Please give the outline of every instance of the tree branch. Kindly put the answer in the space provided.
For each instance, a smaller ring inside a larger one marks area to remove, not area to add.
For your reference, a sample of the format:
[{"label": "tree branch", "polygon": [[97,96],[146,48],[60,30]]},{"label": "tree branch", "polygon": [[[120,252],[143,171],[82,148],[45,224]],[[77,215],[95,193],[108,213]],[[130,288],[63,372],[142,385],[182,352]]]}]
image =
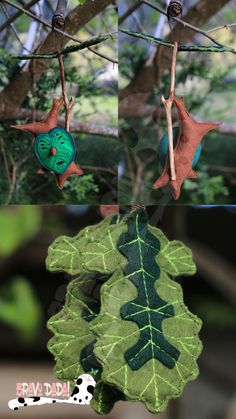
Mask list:
[{"label": "tree branch", "polygon": [[[54,27],[44,20],[43,19],[28,11],[27,11],[22,7],[13,3],[9,0],[1,0],[5,3],[11,6],[16,8],[35,20],[38,21],[43,25],[51,29],[52,31],[52,29],[59,33],[65,37],[75,41],[76,42],[81,43],[82,41],[78,38],[74,36],[72,36],[68,33],[59,29],[60,28]],[[117,63],[117,60],[114,60],[108,57],[103,54],[100,54],[99,52],[88,47],[89,50],[100,57],[105,59],[114,63]]]},{"label": "tree branch", "polygon": [[[236,50],[233,48],[224,45],[220,46],[216,45],[212,46],[198,45],[184,45],[180,44],[178,48],[179,53],[180,52],[214,52],[221,53],[226,52],[230,52],[236,54]],[[172,48],[173,48],[173,43],[167,41],[163,39],[157,38],[153,36],[140,32],[136,32],[125,29],[120,29],[120,31],[136,38],[142,39],[155,45],[161,45],[165,47]]]},{"label": "tree branch", "polygon": [[8,20],[5,21],[0,27],[0,32],[1,32],[5,29],[20,16],[25,12],[23,11],[29,9],[34,5],[40,1],[38,0],[32,0],[27,4],[25,4],[24,9],[24,10],[20,10],[14,14],[11,15]]},{"label": "tree branch", "polygon": [[[86,133],[91,135],[95,135],[117,139],[118,137],[118,129],[99,125],[92,124],[85,122],[72,119],[70,122],[70,132]],[[1,122],[9,120],[24,120],[32,117],[32,110],[26,109],[21,109],[14,112],[10,117],[4,118],[4,116],[0,115],[0,120]],[[37,121],[45,118],[46,114],[41,111],[36,111],[35,116]],[[60,126],[64,126],[65,122],[65,118],[63,116],[59,116],[58,123]]]},{"label": "tree branch", "polygon": [[[108,39],[109,34],[105,34],[107,35],[102,35],[90,38],[89,40],[83,42],[78,45],[74,45],[63,48],[60,52],[61,55],[65,55],[74,52],[87,48],[92,45],[96,45]],[[34,54],[20,55],[14,56],[14,58],[19,59],[27,60],[32,59],[48,59],[57,58],[58,54],[57,50],[46,54]]]},{"label": "tree branch", "polygon": [[[205,31],[189,23],[182,19],[175,17],[172,16],[172,19],[176,21],[178,23],[190,29],[195,32],[199,33],[211,40],[214,43],[219,46],[222,46],[219,42],[212,37]],[[141,2],[141,3],[145,4],[151,8],[167,16],[168,16],[168,13],[164,10],[150,2],[146,0],[140,0]]]},{"label": "tree branch", "polygon": [[[145,63],[138,71],[128,86],[127,86],[120,92],[119,113],[125,117],[126,114],[142,113],[142,109],[145,105],[150,93],[156,85],[157,79],[159,79],[165,70],[169,65],[171,57],[171,51],[169,48],[165,48],[161,46],[157,50],[152,62]],[[184,17],[184,21],[190,21],[193,26],[201,27],[224,6],[231,0],[216,0],[212,2],[208,0],[200,0],[188,10]],[[187,44],[193,37],[193,31],[188,27],[186,27],[181,36],[181,40],[183,44]],[[178,36],[178,28],[174,27],[172,34],[169,34],[165,39],[170,42]]]},{"label": "tree branch", "polygon": [[[19,70],[0,94],[0,118],[6,117],[11,118],[11,115],[20,108],[28,93],[32,86],[32,73],[34,73],[34,80],[37,82],[46,69],[50,60],[45,60],[41,59],[39,60],[32,60],[27,68],[24,68],[24,71]],[[66,23],[67,31],[70,35],[74,35],[82,28],[93,18],[101,12],[108,6],[112,4],[114,0],[100,0],[95,2],[92,0],[87,0],[83,5],[75,7],[66,17]],[[35,52],[44,54],[54,50],[55,48],[54,37],[52,32],[50,32]],[[63,47],[67,44],[69,38],[63,38]]]}]

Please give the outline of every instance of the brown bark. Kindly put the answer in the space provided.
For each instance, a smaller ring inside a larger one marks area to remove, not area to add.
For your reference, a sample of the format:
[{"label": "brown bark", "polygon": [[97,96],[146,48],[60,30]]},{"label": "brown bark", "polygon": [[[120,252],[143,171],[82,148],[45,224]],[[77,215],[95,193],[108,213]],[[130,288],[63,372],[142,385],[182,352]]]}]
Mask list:
[{"label": "brown bark", "polygon": [[[150,93],[155,86],[157,81],[161,76],[166,68],[170,65],[171,57],[171,49],[163,47],[159,47],[151,63],[148,61],[137,73],[129,85],[120,92],[119,101],[119,113],[120,117],[125,117],[126,114],[133,114],[142,115],[142,108],[147,100]],[[183,20],[196,26],[201,27],[223,7],[231,0],[217,0],[213,1],[205,0],[199,0],[193,7],[192,6],[183,18]],[[182,28],[181,43],[185,44],[191,40],[195,33],[190,28]],[[177,39],[179,35],[179,28],[175,28],[173,31],[173,35],[174,39]],[[167,38],[168,42],[174,40],[170,34]]]},{"label": "brown bark", "polygon": [[[10,118],[13,113],[21,106],[29,91],[32,87],[33,81],[32,72],[34,72],[34,81],[37,82],[49,64],[49,60],[37,59],[39,60],[31,60],[29,64],[25,70],[19,71],[0,94],[0,116],[3,115]],[[66,20],[65,29],[67,33],[74,35],[93,18],[107,7],[112,4],[115,0],[87,0],[83,6],[77,6],[67,15]],[[55,39],[54,35],[51,31],[34,53],[45,53],[55,51]],[[67,44],[69,38],[63,37],[63,46]]]}]

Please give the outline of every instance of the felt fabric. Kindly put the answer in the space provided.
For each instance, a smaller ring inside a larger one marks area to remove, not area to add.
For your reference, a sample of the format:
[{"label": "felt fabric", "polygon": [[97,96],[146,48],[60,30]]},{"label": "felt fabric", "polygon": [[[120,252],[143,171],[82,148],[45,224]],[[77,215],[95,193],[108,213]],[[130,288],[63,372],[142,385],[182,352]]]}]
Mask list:
[{"label": "felt fabric", "polygon": [[[34,149],[37,159],[43,167],[36,173],[43,174],[49,170],[53,172],[56,176],[59,189],[63,189],[66,180],[72,175],[83,175],[83,171],[73,160],[75,156],[75,146],[72,138],[68,132],[62,128],[57,127],[58,116],[60,108],[63,102],[63,98],[57,99],[53,97],[53,105],[48,115],[41,121],[33,123],[21,125],[11,125],[11,127],[22,131],[28,132],[35,136]],[[52,138],[56,132],[60,133],[67,141],[68,146],[70,144],[70,151],[69,155],[67,146],[65,150],[65,143],[60,145],[60,152],[58,146],[56,147]],[[42,148],[42,142],[44,138],[45,147],[49,141],[52,143],[47,155],[46,151],[48,150]],[[58,163],[60,163],[60,170],[58,164]]]},{"label": "felt fabric", "polygon": [[[164,167],[165,166],[169,148],[169,139],[168,132],[166,132],[163,136],[160,142],[158,149],[158,158],[162,167]],[[194,158],[192,162],[192,168],[194,168],[197,164],[199,160],[201,153],[202,149],[202,145],[200,143],[199,145],[194,156]],[[174,148],[176,147],[179,135],[179,127],[174,127],[172,131],[173,133],[173,144]]]},{"label": "felt fabric", "polygon": [[184,98],[177,99],[175,96],[174,101],[178,111],[180,130],[176,146],[174,150],[174,156],[176,176],[176,180],[170,180],[169,164],[168,159],[164,169],[160,177],[153,183],[153,189],[157,189],[169,184],[173,197],[176,201],[179,198],[182,184],[186,178],[192,179],[197,178],[197,173],[192,168],[192,163],[197,149],[202,140],[204,135],[210,131],[217,128],[220,124],[218,123],[205,123],[194,120],[189,114],[184,104]]},{"label": "felt fabric", "polygon": [[114,216],[112,215],[103,220],[99,223],[93,226],[89,226],[80,231],[75,237],[59,236],[50,246],[48,250],[48,255],[46,261],[47,269],[52,272],[65,272],[71,275],[77,275],[84,272],[99,272],[105,274],[110,274],[120,266],[125,264],[126,260],[117,249],[117,242],[122,232],[127,230],[126,220],[118,217],[116,222],[114,222]]},{"label": "felt fabric", "polygon": [[70,133],[63,128],[57,127],[46,133],[41,133],[36,136],[34,143],[34,151],[37,158],[40,164],[45,168],[52,171],[56,174],[61,174],[65,172],[74,159],[76,154],[76,149],[74,140]]},{"label": "felt fabric", "polygon": [[57,124],[59,113],[60,108],[63,102],[63,96],[59,99],[53,98],[53,104],[51,109],[47,116],[41,121],[33,123],[21,125],[11,125],[11,128],[14,128],[23,131],[28,132],[35,136],[43,132],[47,132],[51,130],[57,126]]},{"label": "felt fabric", "polygon": [[174,368],[180,354],[178,350],[168,342],[163,333],[162,328],[162,321],[171,317],[175,314],[173,306],[162,300],[155,290],[155,284],[160,276],[160,269],[155,259],[160,250],[160,241],[148,230],[147,217],[145,211],[132,213],[128,220],[128,232],[122,234],[118,242],[118,250],[127,257],[128,263],[124,270],[124,274],[133,282],[137,289],[137,297],[120,308],[121,317],[125,320],[135,321],[140,330],[140,336],[138,341],[133,347],[128,349],[125,354],[125,358],[127,363],[133,370],[137,370],[151,359],[155,358],[168,368]]},{"label": "felt fabric", "polygon": [[[69,284],[64,309],[49,321],[49,327],[55,335],[49,343],[49,348],[56,358],[56,372],[59,378],[68,379],[92,368],[94,376],[97,382],[91,406],[99,413],[108,413],[115,401],[122,399],[142,401],[151,412],[157,413],[164,410],[170,398],[179,397],[187,381],[194,379],[198,374],[197,359],[201,351],[201,344],[198,335],[202,322],[189,311],[183,302],[182,288],[168,276],[193,275],[196,270],[191,251],[178,241],[170,242],[160,230],[148,225],[147,216],[144,209],[138,209],[123,217],[111,215],[95,226],[86,227],[74,238],[61,236],[49,248],[47,266],[53,272],[63,271],[72,274],[80,274],[80,277]],[[100,296],[94,290],[100,285]]]},{"label": "felt fabric", "polygon": [[[137,401],[142,401],[151,412],[156,413],[165,410],[169,399],[178,397],[182,392],[187,381],[195,379],[198,374],[197,360],[202,348],[198,335],[201,325],[201,321],[189,311],[183,302],[183,296],[181,287],[168,277],[168,272],[191,274],[195,273],[195,267],[188,250],[181,242],[175,242],[172,247],[162,232],[155,228],[147,225],[142,209],[131,214],[131,221],[127,218],[128,232],[124,233],[118,242],[118,250],[125,253],[127,262],[123,269],[119,267],[113,275],[103,286],[101,292],[101,311],[89,327],[97,337],[94,352],[102,367],[102,380],[122,390],[128,400]],[[130,359],[131,349],[139,347]],[[136,252],[130,251],[130,246],[136,246]],[[137,228],[139,232],[137,236],[132,234]],[[167,306],[171,310],[168,317]],[[168,360],[172,360],[171,364],[167,365]],[[138,301],[141,296],[144,302]],[[161,316],[163,320],[157,324]],[[153,234],[158,239],[154,241]],[[161,350],[165,352],[160,356]]]},{"label": "felt fabric", "polygon": [[99,285],[100,281],[97,275],[90,275],[84,274],[72,281],[68,285],[65,304],[61,311],[49,319],[48,324],[48,328],[52,331],[54,335],[48,342],[48,349],[54,355],[56,363],[55,372],[59,379],[70,381],[74,386],[74,378],[79,374],[88,373],[93,376],[97,384],[93,396],[92,406],[96,412],[102,414],[107,413],[112,409],[114,402],[122,398],[122,393],[106,384],[101,381],[101,366],[94,356],[93,349],[95,341],[95,337],[89,329],[89,324],[96,317],[100,307],[100,301],[99,297],[95,292],[95,288]]}]

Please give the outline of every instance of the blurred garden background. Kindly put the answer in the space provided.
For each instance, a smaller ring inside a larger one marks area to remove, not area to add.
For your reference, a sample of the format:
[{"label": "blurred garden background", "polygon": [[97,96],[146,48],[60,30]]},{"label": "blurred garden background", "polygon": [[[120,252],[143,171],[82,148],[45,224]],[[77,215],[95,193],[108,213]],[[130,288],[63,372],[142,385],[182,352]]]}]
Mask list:
[{"label": "blurred garden background", "polygon": [[[119,37],[119,81],[120,97],[119,101],[120,135],[123,146],[123,153],[119,165],[120,180],[119,185],[119,202],[123,204],[134,203],[165,204],[172,200],[168,188],[152,191],[152,185],[162,170],[157,158],[158,145],[167,128],[165,112],[161,102],[161,94],[168,98],[170,85],[171,48],[158,48],[147,42],[120,32]],[[202,155],[196,168],[199,178],[195,180],[185,180],[181,196],[177,204],[220,204],[235,203],[236,191],[236,126],[235,121],[236,99],[236,55],[232,53],[180,52],[177,57],[176,82],[176,97],[184,96],[186,106],[192,116],[199,120],[223,123],[218,131],[211,132],[204,138]],[[173,43],[173,38],[181,43],[199,45],[215,45],[208,38],[179,24],[174,30],[172,37],[167,19],[163,14],[145,4],[128,0],[119,0],[119,17],[120,29],[127,29],[166,39]],[[182,19],[204,31],[224,25],[230,26],[208,33],[219,43],[236,49],[236,17],[235,0],[217,0],[213,2],[205,0],[185,0]],[[151,0],[146,2],[165,10],[169,1],[159,1]],[[176,111],[173,106],[173,118],[176,123]],[[172,19],[171,30],[176,25]]]},{"label": "blurred garden background", "polygon": [[[69,277],[62,274],[53,274],[46,271],[45,262],[48,247],[58,235],[76,235],[84,226],[98,223],[101,219],[98,206],[10,206],[0,209],[0,229],[1,233],[0,248],[0,334],[1,338],[0,353],[0,375],[1,381],[0,404],[0,418],[10,418],[16,415],[22,418],[35,417],[62,418],[66,417],[94,419],[98,417],[90,408],[85,406],[51,405],[23,409],[15,413],[8,409],[7,402],[15,397],[16,383],[26,382],[55,382],[53,371],[54,363],[52,356],[47,349],[47,343],[51,335],[46,326],[47,319],[62,309]],[[167,207],[147,207],[150,224],[160,227],[170,240],[176,239],[181,240],[192,249],[198,272],[194,277],[178,278],[184,290],[184,300],[189,309],[203,320],[203,325],[200,335],[203,342],[203,351],[199,359],[200,374],[197,380],[187,384],[181,398],[171,402],[166,412],[157,416],[162,419],[236,419],[236,366],[235,362],[236,344],[236,272],[234,239],[236,232],[236,207],[220,207],[171,206]],[[107,419],[135,418],[140,419],[150,419],[154,417],[139,403],[118,402]]]},{"label": "blurred garden background", "polygon": [[[25,54],[35,51],[47,52],[56,50],[55,36],[51,32],[50,27],[43,25],[41,20],[50,26],[57,2],[50,0],[39,0],[28,2],[12,2],[22,8],[26,7],[26,3],[33,5],[26,10],[35,15],[40,21],[25,14],[3,1],[0,5],[0,171],[0,204],[40,204],[87,203],[114,202],[117,198],[117,177],[116,170],[120,146],[118,142],[117,117],[117,16],[116,3],[112,0],[95,1],[91,0],[69,0],[68,4],[65,31],[83,42],[95,36],[106,33],[112,34],[107,40],[91,48],[64,55],[65,73],[68,97],[73,96],[74,102],[71,118],[71,130],[77,146],[76,162],[84,169],[84,176],[70,177],[63,191],[58,190],[54,176],[48,173],[40,176],[35,173],[39,168],[32,149],[32,140],[29,134],[20,132],[10,128],[10,124],[21,124],[41,119],[51,108],[53,96],[61,97],[60,73],[57,59],[51,60],[15,60],[14,55]],[[64,45],[79,45],[65,36],[61,39]],[[64,109],[58,122],[60,126],[64,126]]]}]

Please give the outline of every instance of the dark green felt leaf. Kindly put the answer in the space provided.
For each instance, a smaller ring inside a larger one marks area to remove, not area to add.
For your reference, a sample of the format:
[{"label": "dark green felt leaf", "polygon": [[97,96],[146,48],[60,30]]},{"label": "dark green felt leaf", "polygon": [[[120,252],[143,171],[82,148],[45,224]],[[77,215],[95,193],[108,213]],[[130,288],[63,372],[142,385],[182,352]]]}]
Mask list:
[{"label": "dark green felt leaf", "polygon": [[89,325],[100,311],[100,288],[101,284],[104,279],[94,275],[89,276],[85,274],[80,277],[70,282],[68,286],[65,305],[61,311],[50,319],[48,323],[48,327],[54,334],[48,344],[48,348],[54,356],[56,361],[55,372],[58,378],[70,381],[73,389],[75,377],[81,374],[86,373],[93,375],[97,383],[92,403],[94,410],[100,413],[108,413],[111,409],[115,401],[123,397],[118,390],[111,388],[106,384],[101,382],[101,366],[94,355],[93,350],[95,340],[95,336],[89,329]]},{"label": "dark green felt leaf", "polygon": [[[184,305],[181,287],[170,279],[165,273],[172,270],[176,276],[179,273],[194,272],[194,265],[189,254],[182,243],[176,242],[170,248],[167,240],[159,230],[148,226],[145,211],[136,211],[128,218],[128,232],[123,233],[118,242],[118,249],[128,259],[124,269],[120,267],[108,281],[103,285],[101,293],[102,304],[100,313],[90,326],[91,330],[98,336],[95,346],[95,354],[100,361],[103,368],[102,380],[117,387],[122,390],[128,399],[143,401],[149,410],[156,413],[164,410],[169,399],[180,395],[186,382],[196,377],[198,373],[196,360],[201,350],[201,344],[198,335],[202,323],[196,316],[192,315]],[[187,265],[179,264],[172,261],[175,253],[187,257]],[[158,257],[161,253],[163,265],[157,263]]]},{"label": "dark green felt leaf", "polygon": [[42,133],[36,136],[34,143],[34,150],[36,157],[41,165],[45,168],[57,174],[63,174],[75,158],[76,150],[75,144],[73,138],[69,132],[62,128],[57,127],[48,132]]}]

